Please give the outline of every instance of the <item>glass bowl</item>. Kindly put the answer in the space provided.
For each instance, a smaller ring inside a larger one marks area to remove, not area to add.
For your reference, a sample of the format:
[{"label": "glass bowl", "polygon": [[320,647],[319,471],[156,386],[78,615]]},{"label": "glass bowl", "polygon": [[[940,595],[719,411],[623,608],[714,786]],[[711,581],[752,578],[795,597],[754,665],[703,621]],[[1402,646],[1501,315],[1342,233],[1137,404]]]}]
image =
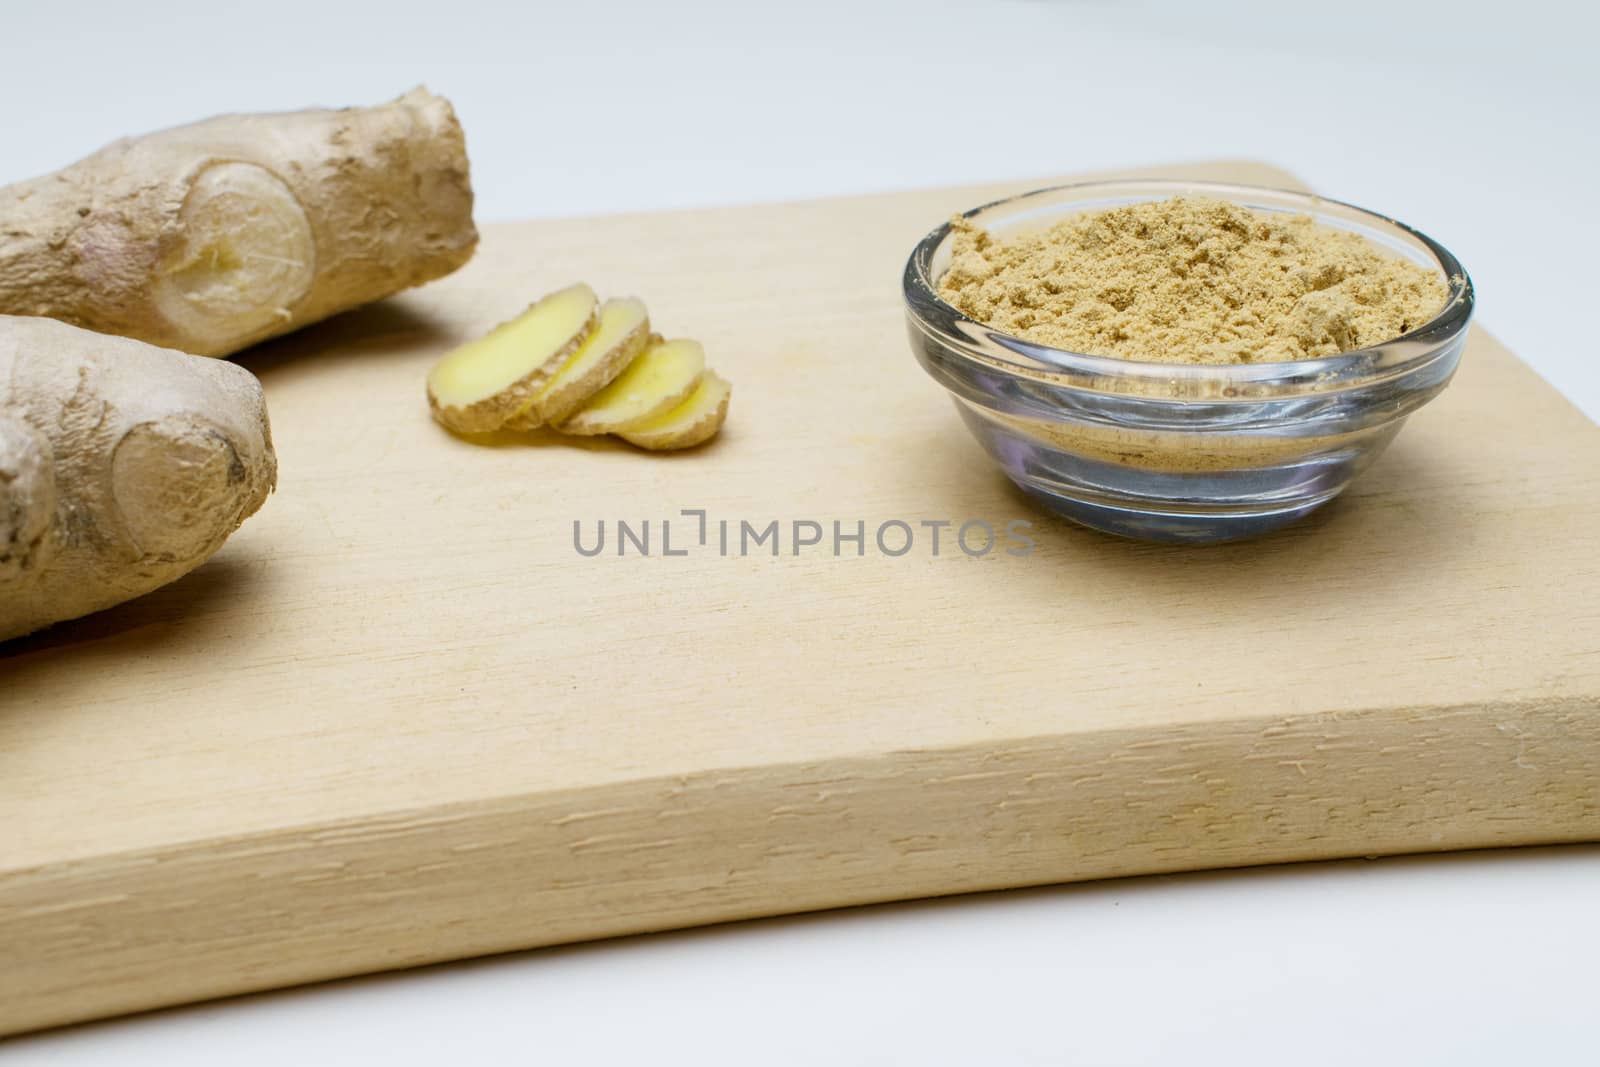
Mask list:
[{"label": "glass bowl", "polygon": [[1471,281],[1454,256],[1431,238],[1397,221],[1341,202],[1291,191],[1209,182],[1133,180],[1065,185],[998,201],[964,213],[998,238],[1041,229],[1072,213],[1182,195],[1212,196],[1262,211],[1310,215],[1320,224],[1357,233],[1382,247],[1440,273],[1449,288],[1446,304],[1432,320],[1401,337],[1370,348],[1311,360],[1216,366],[1143,362],[1065,351],[1007,335],[968,318],[938,296],[936,285],[952,258],[949,223],[932,231],[913,250],[902,277],[911,346],[925,370],[950,392],[965,424],[1011,480],[1051,510],[1101,531],[1145,540],[1206,543],[1256,536],[1292,522],[1332,499],[1389,444],[1410,414],[1444,389],[1459,362],[1475,302]]}]

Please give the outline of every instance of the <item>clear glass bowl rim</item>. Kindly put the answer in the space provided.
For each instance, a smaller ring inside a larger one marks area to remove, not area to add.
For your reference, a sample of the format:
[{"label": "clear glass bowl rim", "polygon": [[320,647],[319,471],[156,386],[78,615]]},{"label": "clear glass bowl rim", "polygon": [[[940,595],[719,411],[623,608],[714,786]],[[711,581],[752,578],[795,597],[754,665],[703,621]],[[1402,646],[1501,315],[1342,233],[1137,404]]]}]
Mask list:
[{"label": "clear glass bowl rim", "polygon": [[[1399,233],[1422,244],[1447,279],[1447,300],[1436,316],[1404,335],[1371,347],[1308,360],[1219,365],[1174,364],[1099,356],[1046,346],[998,331],[964,314],[941,298],[929,273],[935,251],[950,233],[949,220],[926,234],[913,249],[903,273],[903,297],[919,329],[941,340],[948,351],[984,369],[1059,387],[1121,393],[1137,381],[1140,392],[1164,392],[1170,387],[1174,397],[1193,396],[1195,385],[1208,384],[1226,396],[1242,385],[1242,392],[1326,392],[1366,386],[1408,374],[1450,354],[1450,343],[1469,326],[1475,300],[1471,279],[1452,252],[1426,234],[1396,219],[1340,200],[1291,189],[1235,183],[1154,178],[1085,181],[1051,186],[992,201],[959,213],[969,218],[1002,206],[1025,206],[1028,201],[1063,193],[1079,193],[1085,201],[1129,194],[1148,199],[1184,194],[1210,196],[1250,206],[1252,196],[1266,195],[1315,215],[1320,208],[1335,207],[1358,216],[1366,225]],[[1018,362],[1013,356],[1029,358],[1034,364]]]}]

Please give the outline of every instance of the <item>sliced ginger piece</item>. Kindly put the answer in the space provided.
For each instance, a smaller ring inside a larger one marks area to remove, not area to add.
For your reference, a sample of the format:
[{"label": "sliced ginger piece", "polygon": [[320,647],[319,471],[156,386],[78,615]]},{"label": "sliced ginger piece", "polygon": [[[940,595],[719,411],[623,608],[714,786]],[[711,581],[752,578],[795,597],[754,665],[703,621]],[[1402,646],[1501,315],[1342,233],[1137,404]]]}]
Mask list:
[{"label": "sliced ginger piece", "polygon": [[542,297],[519,316],[497,327],[484,337],[463,344],[443,357],[428,375],[427,390],[433,417],[450,429],[466,433],[488,432],[499,428],[525,405],[583,344],[595,329],[597,296],[587,284],[578,284]]},{"label": "sliced ginger piece", "polygon": [[648,450],[664,450],[688,448],[702,443],[716,435],[726,418],[732,386],[713,371],[707,369],[689,397],[676,406],[619,434],[626,441]]},{"label": "sliced ginger piece", "polygon": [[581,435],[618,433],[646,423],[678,406],[690,397],[705,371],[704,350],[698,342],[685,339],[666,341],[654,338],[654,342],[615,379],[557,427],[563,432]]},{"label": "sliced ginger piece", "polygon": [[647,310],[643,302],[632,298],[607,300],[599,309],[595,329],[583,343],[504,425],[507,430],[530,430],[547,423],[557,423],[566,418],[619,375],[645,350],[650,334]]}]

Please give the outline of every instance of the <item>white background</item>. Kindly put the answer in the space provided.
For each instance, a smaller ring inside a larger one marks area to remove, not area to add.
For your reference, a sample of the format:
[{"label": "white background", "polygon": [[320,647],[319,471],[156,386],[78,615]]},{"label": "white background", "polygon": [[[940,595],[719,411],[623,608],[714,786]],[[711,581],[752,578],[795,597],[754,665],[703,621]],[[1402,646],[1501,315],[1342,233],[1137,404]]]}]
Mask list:
[{"label": "white background", "polygon": [[[1345,2],[1321,5],[1010,2],[592,3],[440,2],[7,2],[0,45],[0,183],[51,170],[116,137],[224,111],[380,102],[421,81],[452,99],[466,126],[482,220],[767,200],[990,180],[1221,156],[1255,156],[1291,169],[1319,190],[1402,218],[1446,243],[1475,276],[1481,320],[1593,417],[1600,418],[1600,347],[1596,343],[1600,79],[1590,5]],[[1134,880],[825,915],[538,952],[150,1015],[0,1044],[0,1061],[43,1064],[522,1063],[954,1064],[1283,1063],[1594,1063],[1600,1055],[1600,848],[1572,848]]]}]

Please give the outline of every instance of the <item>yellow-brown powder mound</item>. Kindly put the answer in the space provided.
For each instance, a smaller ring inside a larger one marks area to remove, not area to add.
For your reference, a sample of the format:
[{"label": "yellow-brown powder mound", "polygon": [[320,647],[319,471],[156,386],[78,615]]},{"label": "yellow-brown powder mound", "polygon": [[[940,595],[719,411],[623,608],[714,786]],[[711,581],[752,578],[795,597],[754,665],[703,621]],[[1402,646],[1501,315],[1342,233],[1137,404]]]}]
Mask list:
[{"label": "yellow-brown powder mound", "polygon": [[1427,322],[1444,306],[1448,290],[1438,274],[1383,250],[1358,235],[1318,225],[1309,217],[1260,212],[1217,199],[1182,197],[1072,215],[1042,232],[998,240],[966,219],[954,219],[953,261],[939,286],[941,296],[969,317],[1027,340],[1082,353],[1165,363],[1236,364],[1316,358],[1383,343]]}]

